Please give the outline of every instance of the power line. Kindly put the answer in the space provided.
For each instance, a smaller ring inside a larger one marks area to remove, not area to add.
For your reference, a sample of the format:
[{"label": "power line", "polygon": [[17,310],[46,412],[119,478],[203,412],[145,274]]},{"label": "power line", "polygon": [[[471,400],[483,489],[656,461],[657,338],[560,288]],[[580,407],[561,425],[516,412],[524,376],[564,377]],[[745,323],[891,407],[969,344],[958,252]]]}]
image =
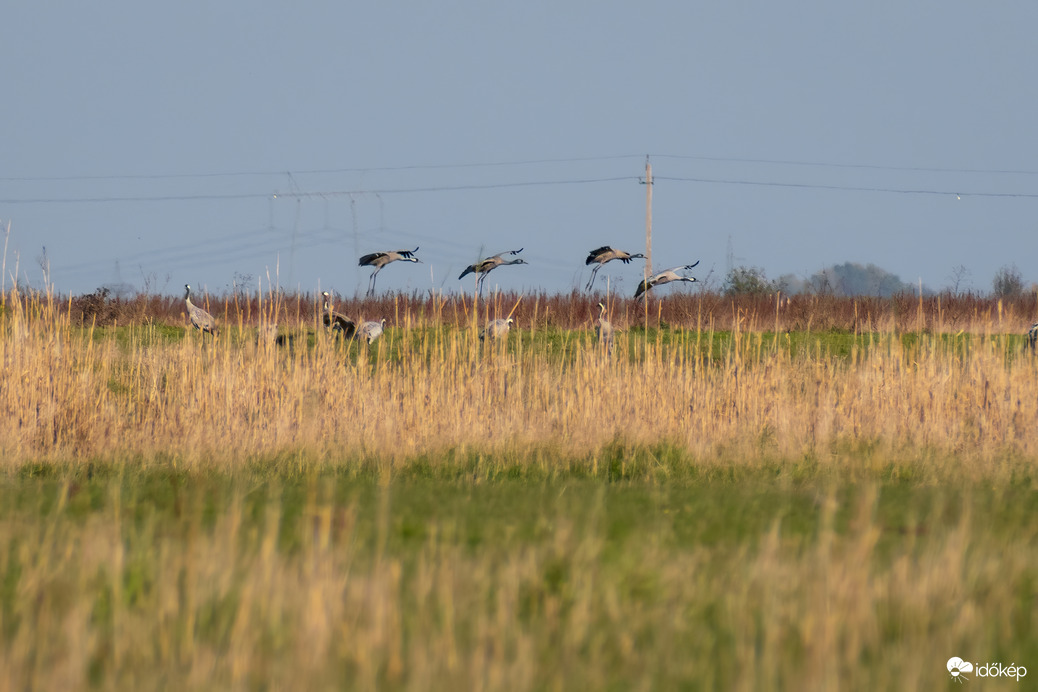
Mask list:
[{"label": "power line", "polygon": [[692,155],[676,155],[660,154],[651,156],[655,158],[678,160],[693,160],[726,163],[743,163],[816,167],[893,171],[980,174],[1038,175],[1038,170],[1008,169],[980,169],[945,167],[921,167],[815,161],[726,157],[716,157]]},{"label": "power line", "polygon": [[0,204],[82,204],[128,202],[202,201],[246,199],[264,199],[272,197],[269,193],[234,193],[230,194],[202,194],[180,195],[138,196],[77,197],[23,198],[0,198]]},{"label": "power line", "polygon": [[[636,176],[515,181],[511,182],[370,189],[312,191],[297,190],[269,193],[247,193],[82,197],[0,198],[0,204],[20,205],[31,204],[151,203],[158,202],[215,201],[288,198],[293,199],[325,199],[333,197],[467,191],[546,186],[610,183],[642,180]],[[859,192],[887,193],[911,195],[961,196],[998,198],[1038,198],[1038,193],[988,192],[924,188],[904,188],[787,182],[763,180],[654,175],[654,180],[712,184],[757,186]]]},{"label": "power line", "polygon": [[678,177],[654,176],[654,181],[665,180],[672,181],[732,185],[740,185],[774,187],[812,189],[839,191],[890,193],[912,195],[927,195],[965,197],[1022,198],[1038,198],[1038,193],[1013,193],[941,190],[933,189],[910,189],[862,186],[852,186],[751,180],[692,177]]},{"label": "power line", "polygon": [[[367,166],[289,170],[252,170],[182,173],[45,176],[0,176],[0,182],[51,182],[196,179],[231,177],[263,177],[291,175],[328,175],[332,174],[485,168],[623,160],[642,160],[644,154],[614,154],[609,155],[435,164],[411,164],[395,166]],[[672,154],[650,154],[651,158],[675,160],[688,160],[727,163],[738,163],[894,171],[979,174],[1038,175],[1038,170],[1014,169],[987,169],[943,167],[904,166],[807,160]]]},{"label": "power line", "polygon": [[488,167],[502,167],[559,163],[573,163],[640,158],[640,155],[608,155],[585,157],[555,158],[503,161],[439,164],[418,164],[395,166],[385,166],[269,171],[235,171],[200,173],[132,174],[61,176],[16,176],[0,177],[0,182],[62,182],[85,181],[126,180],[151,180],[228,177],[313,175],[330,174],[456,169]]},{"label": "power line", "polygon": [[[219,239],[204,248],[191,244],[183,244],[118,258],[124,265],[151,264],[158,262],[165,266],[178,267],[201,267],[248,259],[281,252],[288,253],[291,249],[292,241],[285,231],[277,231],[277,237],[271,237],[269,230],[260,230]],[[298,250],[318,246],[335,244],[341,240],[342,231],[337,229],[320,229],[300,231],[296,246]],[[110,264],[110,260],[91,260],[56,266],[54,270],[59,274],[82,274]],[[235,238],[244,235],[252,236],[252,241],[247,244],[232,242]]]},{"label": "power line", "polygon": [[523,181],[515,182],[454,185],[401,188],[390,188],[359,190],[351,190],[275,193],[275,197],[302,198],[318,198],[372,194],[379,195],[479,190],[524,187],[581,184],[589,184],[638,180],[637,176],[617,176],[619,177]]},{"label": "power line", "polygon": [[424,187],[315,191],[293,191],[269,193],[247,193],[140,196],[72,197],[26,198],[0,198],[0,204],[92,204],[96,203],[201,201],[287,198],[298,199],[369,195],[380,195],[459,191],[525,187],[599,183],[637,180],[636,176],[618,176],[620,177],[573,179],[539,180],[499,183],[430,186]]}]

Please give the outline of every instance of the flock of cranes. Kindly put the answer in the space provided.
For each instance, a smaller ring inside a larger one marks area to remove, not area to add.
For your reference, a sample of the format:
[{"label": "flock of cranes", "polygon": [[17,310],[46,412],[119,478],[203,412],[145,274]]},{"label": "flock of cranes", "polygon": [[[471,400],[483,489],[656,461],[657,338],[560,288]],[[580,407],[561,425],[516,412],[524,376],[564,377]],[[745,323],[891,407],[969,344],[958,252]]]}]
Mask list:
[{"label": "flock of cranes", "polygon": [[[356,321],[334,310],[331,293],[324,291],[323,296],[322,322],[325,328],[346,339],[358,338],[370,345],[382,335],[385,326],[386,318],[379,321]],[[196,329],[214,336],[218,333],[215,320],[211,314],[191,301],[191,285],[185,285],[185,302],[191,323]],[[610,354],[612,350],[614,329],[606,317],[607,310],[605,304],[600,302],[598,306],[600,310],[595,330],[596,336]],[[514,319],[509,317],[489,321],[479,334],[480,341],[499,339],[507,335],[514,323]],[[276,324],[271,332],[276,338]],[[1038,329],[1037,323],[1032,331]]]},{"label": "flock of cranes", "polygon": [[[370,345],[382,335],[386,322],[384,318],[378,321],[356,321],[335,311],[330,301],[332,296],[326,290],[323,294],[324,299],[322,319],[323,325],[337,335],[347,339],[353,339],[358,338]],[[191,301],[191,285],[185,285],[185,294],[184,298],[190,320],[193,327],[204,333],[216,336],[217,332],[216,322],[211,314]],[[271,332],[276,335],[276,328]]]},{"label": "flock of cranes", "polygon": [[[360,338],[370,345],[382,334],[386,320],[374,321],[357,321],[334,311],[330,293],[325,290],[322,319],[324,326],[347,339]],[[476,292],[481,296],[484,281],[491,271],[501,266],[527,264],[524,259],[517,257],[525,248],[519,248],[487,257],[466,267],[459,276],[459,280],[470,274],[477,274]],[[414,250],[403,250],[376,252],[359,257],[359,266],[373,267],[366,295],[371,296],[375,293],[376,278],[380,271],[392,262],[401,261],[420,263],[417,246]],[[637,258],[645,259],[645,255],[638,253],[632,254],[606,245],[590,251],[585,261],[586,265],[596,265],[584,290],[591,291],[598,271],[608,262],[618,260],[626,264]],[[675,267],[656,273],[640,282],[635,294],[637,300],[655,286],[673,282],[695,282],[696,278],[677,273],[698,266],[697,262]],[[191,301],[191,286],[185,285],[185,302],[191,323],[197,330],[214,335],[217,331],[216,323],[212,315]],[[506,335],[514,322],[511,317],[490,321],[480,333],[480,340],[501,338]],[[600,313],[595,330],[600,341],[611,351],[613,339],[613,328],[606,318],[606,306],[599,302]]]},{"label": "flock of cranes", "polygon": [[[482,259],[466,267],[459,276],[459,280],[470,274],[477,274],[477,293],[481,294],[484,281],[489,273],[498,267],[510,265],[528,264],[524,259],[516,257],[524,248],[502,252]],[[412,250],[404,250],[377,252],[364,255],[359,259],[359,266],[371,266],[375,268],[370,277],[367,296],[374,294],[376,276],[387,265],[395,261],[421,262],[415,254],[419,248]],[[608,262],[618,260],[626,264],[637,258],[645,259],[645,255],[638,253],[633,254],[607,246],[603,246],[590,251],[585,261],[586,265],[596,265],[584,290],[591,291],[598,271]],[[640,282],[634,297],[639,298],[655,286],[677,281],[696,282],[696,277],[680,275],[679,271],[689,270],[699,265],[699,260],[694,263],[670,268],[657,273]],[[505,259],[507,255],[514,259]]]},{"label": "flock of cranes", "polygon": [[[370,345],[383,334],[386,318],[377,321],[356,321],[335,311],[329,291],[323,291],[322,325],[337,335],[349,339],[360,338]],[[211,314],[191,301],[191,286],[186,284],[184,298],[190,320],[194,328],[214,336],[217,332],[216,322]],[[636,293],[636,299],[654,286],[676,281],[696,282],[695,278],[677,274],[677,270],[689,270],[698,265],[698,261],[690,265],[685,265],[657,273],[640,283]],[[614,338],[614,327],[608,319],[606,305],[600,302],[595,334],[600,344],[611,354]],[[471,272],[481,272],[480,281],[494,268],[503,264],[525,263],[521,260],[505,261],[501,258],[506,254],[518,254],[521,250],[498,254],[471,266],[462,273],[462,277]],[[512,318],[490,320],[479,334],[480,341],[505,337],[515,322]],[[620,259],[626,262],[642,255],[630,255],[604,247],[590,253],[587,263],[599,262],[599,267],[612,259]],[[383,261],[372,276],[372,288],[374,284],[374,275],[384,266],[395,259],[404,259],[408,261],[420,261],[413,257],[413,250],[363,256],[362,260],[378,256],[402,255]],[[1025,347],[1035,352],[1038,347],[1038,321],[1031,325],[1025,336]],[[594,280],[594,272],[587,286],[589,290]],[[613,255],[605,259],[597,259],[607,254]],[[491,259],[495,261],[483,268]],[[276,325],[272,333],[276,335]]]}]

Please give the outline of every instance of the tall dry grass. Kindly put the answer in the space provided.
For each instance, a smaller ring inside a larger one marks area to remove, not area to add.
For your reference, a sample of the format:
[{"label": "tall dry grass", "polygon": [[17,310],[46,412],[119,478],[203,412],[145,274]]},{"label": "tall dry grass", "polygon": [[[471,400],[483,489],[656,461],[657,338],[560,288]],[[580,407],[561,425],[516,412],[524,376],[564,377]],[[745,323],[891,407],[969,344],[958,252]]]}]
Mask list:
[{"label": "tall dry grass", "polygon": [[[290,349],[259,341],[244,318],[225,319],[220,339],[148,325],[120,330],[75,327],[60,304],[12,298],[7,303],[0,354],[7,377],[0,393],[0,453],[6,466],[100,458],[173,459],[184,465],[239,464],[255,458],[286,455],[384,464],[472,449],[526,456],[526,449],[579,458],[617,440],[634,444],[671,443],[698,463],[810,458],[824,464],[840,464],[841,449],[867,449],[868,464],[888,463],[902,455],[949,459],[968,468],[995,466],[1001,458],[1038,456],[1036,359],[1023,356],[1016,336],[1002,334],[998,319],[972,323],[972,334],[903,336],[890,332],[861,332],[839,353],[823,333],[792,346],[793,334],[764,335],[752,316],[723,334],[707,323],[685,331],[626,331],[611,358],[593,346],[591,328],[560,331],[551,326],[552,304],[525,305],[533,314],[504,342],[484,345],[475,337],[484,318],[507,314],[516,303],[451,306],[443,302],[417,313],[398,304],[386,336],[369,348],[339,342],[319,328],[315,312]],[[261,311],[285,309],[282,303],[267,301],[249,319],[271,322]]]}]

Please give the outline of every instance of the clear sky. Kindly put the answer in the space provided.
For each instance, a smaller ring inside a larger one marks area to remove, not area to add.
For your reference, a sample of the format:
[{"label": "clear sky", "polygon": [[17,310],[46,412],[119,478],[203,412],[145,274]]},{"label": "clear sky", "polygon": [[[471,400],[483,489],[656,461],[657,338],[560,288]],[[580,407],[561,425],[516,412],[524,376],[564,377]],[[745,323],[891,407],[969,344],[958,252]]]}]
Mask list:
[{"label": "clear sky", "polygon": [[[356,266],[361,253],[417,247],[424,264],[391,264],[378,277],[379,290],[472,289],[457,274],[481,256],[522,247],[529,265],[500,268],[486,282],[504,289],[562,291],[584,286],[586,252],[605,243],[635,252],[645,249],[645,156],[654,166],[654,268],[702,261],[694,274],[719,286],[730,263],[803,276],[841,262],[873,263],[909,282],[946,288],[956,267],[966,267],[964,287],[988,293],[996,269],[1016,264],[1026,282],[1038,280],[1033,260],[1038,252],[1038,3],[1028,2],[561,2],[306,2],[224,1],[51,3],[15,0],[5,5],[0,55],[0,220],[11,225],[6,258],[6,286],[17,262],[20,282],[43,286],[45,265],[57,291],[79,293],[118,281],[173,294],[186,283],[215,292],[276,274],[285,287],[363,294],[370,271]],[[613,262],[598,274],[601,286],[632,294],[642,268]]]}]

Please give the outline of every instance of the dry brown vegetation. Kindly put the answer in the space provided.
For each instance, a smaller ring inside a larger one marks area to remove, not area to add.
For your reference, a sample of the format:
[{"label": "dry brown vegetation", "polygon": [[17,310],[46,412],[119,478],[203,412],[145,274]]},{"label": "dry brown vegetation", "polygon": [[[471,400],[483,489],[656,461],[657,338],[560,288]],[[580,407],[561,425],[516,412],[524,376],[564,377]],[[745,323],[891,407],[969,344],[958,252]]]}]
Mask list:
[{"label": "dry brown vegetation", "polygon": [[[496,316],[507,312],[518,302],[514,316],[521,327],[576,329],[587,325],[597,314],[597,303],[605,298],[614,320],[621,324],[644,324],[648,314],[649,323],[690,328],[700,326],[724,331],[751,326],[756,330],[799,331],[845,330],[854,332],[927,331],[933,333],[968,331],[1023,333],[1038,317],[1038,294],[1033,293],[1005,301],[977,295],[918,295],[902,294],[887,298],[861,296],[852,298],[822,295],[745,295],[728,297],[715,293],[678,293],[662,299],[652,296],[645,305],[630,298],[573,291],[569,294],[494,294],[487,302]],[[58,313],[68,313],[73,324],[98,326],[156,324],[187,325],[184,303],[180,297],[143,295],[128,299],[114,299],[100,289],[91,295],[52,298]],[[337,311],[350,315],[383,316],[393,323],[405,316],[419,323],[466,326],[472,310],[472,296],[416,293],[369,298],[338,298]],[[203,306],[224,323],[254,326],[262,319],[272,318],[286,326],[312,326],[316,322],[322,300],[319,292],[275,296],[238,293],[205,296]],[[276,299],[276,309],[269,304]]]}]

